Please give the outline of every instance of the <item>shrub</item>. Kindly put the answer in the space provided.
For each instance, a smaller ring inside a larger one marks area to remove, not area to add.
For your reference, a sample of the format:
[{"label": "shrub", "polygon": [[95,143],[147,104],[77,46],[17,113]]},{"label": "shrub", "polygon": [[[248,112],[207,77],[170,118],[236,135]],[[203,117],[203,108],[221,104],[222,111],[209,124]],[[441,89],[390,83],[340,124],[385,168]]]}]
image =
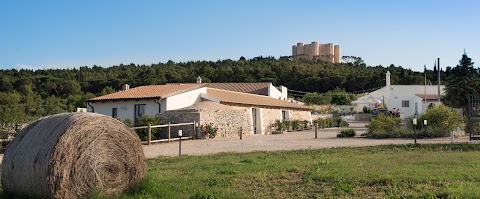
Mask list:
[{"label": "shrub", "polygon": [[444,137],[449,136],[451,131],[456,127],[461,125],[464,121],[463,117],[454,110],[443,105],[439,105],[428,109],[424,114],[419,117],[418,124],[417,128],[422,128],[423,121],[426,120],[428,121],[427,130],[427,137]]},{"label": "shrub", "polygon": [[303,129],[307,129],[309,125],[308,126],[309,122],[310,121],[304,120],[302,122],[301,120],[302,127]]},{"label": "shrub", "polygon": [[329,118],[319,118],[313,121],[313,123],[318,125],[319,128],[323,128],[338,127],[347,127],[349,126],[348,122],[347,122],[343,120],[339,117],[333,117]]},{"label": "shrub", "polygon": [[[161,124],[161,120],[160,118],[155,116],[150,116],[146,115],[141,117],[140,117],[135,125],[136,126],[141,126],[156,125]],[[135,131],[142,141],[144,141],[148,139],[148,129],[144,128],[146,129],[139,129],[135,130]],[[151,129],[152,139],[158,138],[160,133],[158,128],[153,128]],[[125,122],[126,124],[128,119],[130,124],[131,120],[131,119],[127,118]],[[129,126],[128,123],[127,126]]]},{"label": "shrub", "polygon": [[202,132],[204,132],[208,138],[213,138],[211,139],[215,138],[218,132],[218,128],[214,127],[212,123],[204,125],[203,124],[200,128],[202,129]]},{"label": "shrub", "polygon": [[293,121],[286,120],[282,122],[280,120],[276,120],[275,123],[272,124],[272,127],[275,127],[275,133],[281,133],[284,131],[298,130],[307,129],[309,124],[309,121],[305,120],[301,121],[302,120],[291,120]]},{"label": "shrub", "polygon": [[284,130],[284,127],[281,121],[280,120],[276,120],[274,124],[273,123],[273,127],[275,127],[275,130],[281,132]]},{"label": "shrub", "polygon": [[337,134],[337,137],[353,137],[357,134],[356,133],[354,129],[344,129],[346,130],[341,130],[339,134]]},{"label": "shrub", "polygon": [[[391,131],[379,131],[369,132],[365,135],[369,138],[379,139],[394,138],[413,138],[414,136],[414,132],[411,128],[403,127],[399,127],[395,128]],[[420,132],[417,131],[417,138],[421,138]]]},{"label": "shrub", "polygon": [[292,123],[291,125],[292,122],[287,120],[282,122],[283,130],[290,131],[291,129]]},{"label": "shrub", "polygon": [[292,130],[299,130],[300,128],[300,121],[298,120],[293,120],[292,123]]},{"label": "shrub", "polygon": [[[395,128],[392,133],[392,137],[390,138],[412,138],[414,137],[414,133],[413,129],[405,127],[401,127],[399,128]],[[418,136],[418,131],[417,133],[417,138]]]},{"label": "shrub", "polygon": [[390,138],[394,136],[395,136],[394,131],[394,129],[398,129],[399,128],[400,120],[399,118],[390,117],[379,114],[378,116],[374,117],[372,117],[371,121],[368,127],[368,132],[367,137],[374,138]]},{"label": "shrub", "polygon": [[134,125],[134,121],[130,118],[126,118],[124,122],[125,125],[129,127],[133,127]]}]

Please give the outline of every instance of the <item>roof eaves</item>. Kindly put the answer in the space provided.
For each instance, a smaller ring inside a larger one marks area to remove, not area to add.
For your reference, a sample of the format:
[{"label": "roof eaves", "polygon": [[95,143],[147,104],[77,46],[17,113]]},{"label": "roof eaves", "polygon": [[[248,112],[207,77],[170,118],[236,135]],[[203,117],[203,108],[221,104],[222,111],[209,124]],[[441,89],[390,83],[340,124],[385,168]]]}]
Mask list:
[{"label": "roof eaves", "polygon": [[235,102],[221,101],[222,103],[227,104],[236,104],[240,105],[255,106],[265,107],[280,108],[296,109],[305,110],[314,110],[313,108],[305,106],[306,107],[289,106],[283,106],[273,105],[259,104],[243,103]]},{"label": "roof eaves", "polygon": [[143,100],[148,99],[146,100],[153,99],[160,99],[158,98],[163,99],[159,96],[155,96],[151,97],[144,97],[128,98],[119,98],[111,99],[113,98],[100,99],[94,100],[94,98],[86,100],[88,101],[86,102],[97,102],[114,101],[119,101],[136,100]]}]

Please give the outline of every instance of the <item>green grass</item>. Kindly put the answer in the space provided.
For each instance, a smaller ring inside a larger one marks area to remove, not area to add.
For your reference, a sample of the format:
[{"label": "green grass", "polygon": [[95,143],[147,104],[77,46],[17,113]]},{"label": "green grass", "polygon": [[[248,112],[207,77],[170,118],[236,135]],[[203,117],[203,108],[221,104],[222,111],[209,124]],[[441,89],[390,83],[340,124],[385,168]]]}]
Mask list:
[{"label": "green grass", "polygon": [[117,198],[303,198],[480,198],[480,145],[474,144],[463,144],[461,145],[415,145],[366,147],[356,148],[341,148],[279,152],[227,153],[205,156],[164,157],[148,160],[148,170],[145,180],[133,190]]},{"label": "green grass", "polygon": [[145,180],[136,189],[120,198],[340,198],[476,198],[480,198],[480,145],[468,144],[464,145],[423,145],[389,146],[290,151],[286,152],[259,152],[239,154],[231,153],[195,157],[187,156],[179,158],[175,157],[165,157],[148,160],[149,169]]}]

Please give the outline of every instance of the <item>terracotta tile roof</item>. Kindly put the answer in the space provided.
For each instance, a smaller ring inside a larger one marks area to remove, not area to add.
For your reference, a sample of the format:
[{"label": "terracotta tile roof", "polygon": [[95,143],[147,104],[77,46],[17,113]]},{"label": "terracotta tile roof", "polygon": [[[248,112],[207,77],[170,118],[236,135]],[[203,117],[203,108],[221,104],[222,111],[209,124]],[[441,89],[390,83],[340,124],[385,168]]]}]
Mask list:
[{"label": "terracotta tile roof", "polygon": [[223,90],[234,91],[238,92],[255,94],[268,96],[268,88],[271,83],[269,82],[249,82],[247,83],[208,83],[206,86],[210,88],[220,89]]},{"label": "terracotta tile roof", "polygon": [[187,91],[202,87],[205,84],[169,84],[165,85],[159,85],[141,86],[126,90],[113,93],[106,95],[92,98],[87,101],[101,101],[112,100],[133,99],[137,99],[160,98],[164,98],[177,93],[181,93]]},{"label": "terracotta tile roof", "polygon": [[[415,95],[423,99],[430,100],[438,100],[438,94],[417,94]],[[444,95],[442,95],[441,94],[440,99],[443,99],[444,97]]]},{"label": "terracotta tile roof", "polygon": [[217,98],[224,104],[235,104],[246,105],[261,106],[281,108],[287,108],[307,110],[313,110],[312,108],[307,106],[298,104],[283,100],[276,99],[271,97],[245,93],[230,91],[223,90],[211,88],[207,88],[207,95]]},{"label": "terracotta tile roof", "polygon": [[[268,96],[268,88],[271,83],[272,82],[242,82],[238,83],[204,83],[202,84],[206,87],[224,90],[240,92],[247,93],[262,95]],[[188,84],[199,84],[197,83],[185,83]],[[168,83],[165,85],[173,84],[175,83]]]}]

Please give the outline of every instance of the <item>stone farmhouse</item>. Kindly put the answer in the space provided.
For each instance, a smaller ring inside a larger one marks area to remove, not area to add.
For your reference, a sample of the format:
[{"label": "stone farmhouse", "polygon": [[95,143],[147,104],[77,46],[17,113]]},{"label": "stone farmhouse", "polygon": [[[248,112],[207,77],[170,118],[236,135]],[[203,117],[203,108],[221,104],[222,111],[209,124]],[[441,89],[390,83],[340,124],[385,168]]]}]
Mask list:
[{"label": "stone farmhouse", "polygon": [[[352,102],[355,111],[362,112],[363,106],[372,106],[376,103],[385,104],[389,111],[393,111],[393,108],[400,109],[400,116],[402,119],[414,116],[415,114],[419,115],[426,111],[429,105],[433,104],[437,105],[442,102],[438,102],[438,85],[390,85],[390,77],[391,73],[387,70],[386,77],[386,85],[383,87],[357,99],[356,101]],[[440,97],[441,99],[445,96],[444,85],[440,85]]]},{"label": "stone farmhouse", "polygon": [[303,120],[312,121],[311,114],[312,108],[287,100],[287,88],[282,86],[277,88],[270,83],[189,83],[185,84],[173,83],[162,85],[141,86],[93,98],[87,101],[87,111],[108,115],[123,121],[129,118],[135,121],[144,115],[154,116],[159,115],[164,123],[179,123],[197,121],[201,125],[212,124],[220,129],[219,133],[226,137],[231,136],[238,136],[238,131],[241,127],[244,134],[271,134],[274,128],[272,124],[277,120]]}]

